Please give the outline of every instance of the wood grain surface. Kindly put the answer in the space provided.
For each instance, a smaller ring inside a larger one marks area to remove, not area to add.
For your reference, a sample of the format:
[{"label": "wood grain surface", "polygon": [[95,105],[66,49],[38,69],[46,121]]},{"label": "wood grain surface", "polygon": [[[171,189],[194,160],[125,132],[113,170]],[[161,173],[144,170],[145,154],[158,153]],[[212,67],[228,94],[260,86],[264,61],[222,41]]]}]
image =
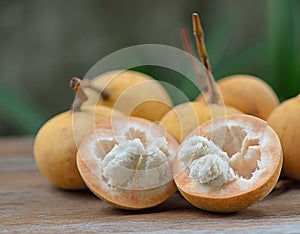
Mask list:
[{"label": "wood grain surface", "polygon": [[291,189],[278,189],[274,191],[264,200],[249,208],[233,214],[216,214],[202,211],[192,206],[177,193],[160,206],[150,209],[136,212],[119,210],[106,204],[88,191],[69,192],[55,188],[41,175],[36,167],[32,154],[32,138],[10,138],[0,140],[0,233],[18,232],[23,233],[52,233],[73,232],[80,233],[87,232],[91,233],[130,232],[139,232],[182,233],[191,231],[205,233],[300,233],[300,185],[295,183]]}]

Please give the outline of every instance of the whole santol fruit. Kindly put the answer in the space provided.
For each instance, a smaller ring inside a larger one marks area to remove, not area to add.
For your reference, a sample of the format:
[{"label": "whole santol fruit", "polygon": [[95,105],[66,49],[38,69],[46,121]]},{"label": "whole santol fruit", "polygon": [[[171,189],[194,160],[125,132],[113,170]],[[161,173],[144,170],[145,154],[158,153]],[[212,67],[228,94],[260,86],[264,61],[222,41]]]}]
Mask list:
[{"label": "whole santol fruit", "polygon": [[280,104],[271,114],[268,119],[269,124],[277,133],[281,141],[282,146],[283,150],[283,158],[284,156],[283,165],[283,176],[296,180],[300,181],[300,150],[299,146],[300,138],[300,95],[295,97],[287,100]]},{"label": "whole santol fruit", "polygon": [[[256,116],[264,120],[266,120],[272,111],[279,103],[278,98],[272,88],[265,82],[261,79],[250,75],[242,74],[238,74],[227,77],[217,81],[217,85],[223,98],[224,104],[238,109],[244,113]],[[204,99],[202,95],[198,96],[198,100],[203,101]]]},{"label": "whole santol fruit", "polygon": [[179,190],[188,201],[195,206],[204,210],[218,212],[233,212],[247,207],[264,198],[274,187],[279,177],[282,165],[282,151],[279,139],[275,132],[265,121],[253,116],[241,114],[217,118],[203,124],[193,131],[179,147],[176,159],[174,163],[174,170],[175,182]]},{"label": "whole santol fruit", "polygon": [[125,117],[99,124],[93,132],[84,139],[78,151],[77,160],[78,169],[84,181],[94,194],[108,203],[119,208],[126,209],[142,209],[155,206],[163,202],[177,190],[173,180],[172,169],[172,162],[178,145],[175,139],[157,124],[141,118],[129,117]]},{"label": "whole santol fruit", "polygon": [[116,116],[122,116],[124,115],[106,106],[88,107],[82,107],[80,106],[85,99],[81,99],[84,94],[78,88],[80,80],[72,79],[72,85],[74,85],[74,89],[80,94],[73,107],[74,111],[70,110],[59,114],[47,121],[41,128],[37,134],[34,143],[34,155],[36,163],[39,169],[46,178],[55,185],[61,188],[68,189],[81,189],[86,187],[78,171],[76,164],[76,160],[77,148],[81,141],[94,126],[96,124],[111,119],[113,115]]},{"label": "whole santol fruit", "polygon": [[169,133],[173,135],[178,142],[182,142],[188,134],[200,125],[205,122],[213,118],[219,117],[224,115],[237,114],[242,113],[236,109],[231,107],[214,104],[208,105],[201,104],[198,102],[188,102],[177,105],[171,110],[164,115],[160,122],[166,129]]},{"label": "whole santol fruit", "polygon": [[[238,114],[242,112],[232,107],[222,105],[221,99],[219,95],[219,92],[215,85],[214,79],[212,78],[210,64],[206,53],[202,29],[199,18],[197,14],[193,14],[193,21],[194,31],[198,44],[199,52],[200,57],[207,70],[205,75],[198,71],[199,67],[195,64],[195,69],[198,75],[199,81],[203,89],[207,90],[208,93],[207,102],[200,103],[198,102],[188,102],[180,104],[176,106],[171,110],[166,113],[162,118],[160,122],[166,129],[170,133],[173,135],[178,142],[182,142],[184,139],[190,132],[203,123],[213,118],[233,114]],[[189,40],[187,36],[183,30],[183,38],[185,45],[186,49],[190,55],[193,55],[193,51],[191,48]],[[192,64],[194,61],[192,58]]]},{"label": "whole santol fruit", "polygon": [[97,88],[104,89],[104,88],[108,91],[108,95],[103,99],[98,100],[99,95],[91,90],[90,89],[86,89],[87,96],[89,97],[89,101],[84,104],[87,105],[93,105],[96,103],[114,108],[124,113],[124,114],[147,119],[151,121],[158,121],[172,106],[172,102],[170,97],[162,85],[158,81],[147,75],[136,71],[126,70],[124,71],[111,71],[100,75],[92,80],[91,81],[91,85]]}]

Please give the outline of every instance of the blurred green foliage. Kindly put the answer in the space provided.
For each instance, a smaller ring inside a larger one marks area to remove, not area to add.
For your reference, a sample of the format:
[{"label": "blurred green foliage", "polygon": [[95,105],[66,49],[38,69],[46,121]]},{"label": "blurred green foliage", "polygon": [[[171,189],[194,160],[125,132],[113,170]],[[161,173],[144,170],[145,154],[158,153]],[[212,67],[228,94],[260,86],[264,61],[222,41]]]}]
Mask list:
[{"label": "blurred green foliage", "polygon": [[[207,47],[215,78],[219,79],[225,76],[238,73],[248,73],[262,78],[272,86],[282,101],[299,93],[300,87],[300,0],[255,0],[251,1],[229,0],[225,2],[216,0],[208,1],[187,1],[183,0],[150,2],[145,0],[117,1],[76,0],[72,1],[47,1],[43,0],[13,1],[4,0],[0,2],[0,81],[0,135],[23,134],[34,134],[46,120],[57,113],[68,109],[73,99],[73,93],[68,87],[68,79],[74,75],[83,76],[98,60],[119,49],[137,44],[156,43],[183,48],[178,30],[185,26],[191,33],[191,12],[199,12],[204,29]],[[151,66],[144,66],[133,69],[149,74],[159,80],[170,83],[179,88],[192,100],[199,94],[198,88],[179,74],[164,68]],[[174,94],[174,103],[181,103]]]}]

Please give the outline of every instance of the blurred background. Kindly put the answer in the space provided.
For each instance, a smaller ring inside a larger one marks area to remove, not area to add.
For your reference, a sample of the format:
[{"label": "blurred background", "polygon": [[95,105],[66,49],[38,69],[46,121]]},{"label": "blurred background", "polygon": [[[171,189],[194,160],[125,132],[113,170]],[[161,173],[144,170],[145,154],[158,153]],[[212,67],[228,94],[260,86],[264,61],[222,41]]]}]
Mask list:
[{"label": "blurred background", "polygon": [[[119,49],[139,44],[163,44],[183,49],[180,33],[180,28],[185,28],[192,33],[191,17],[192,11],[200,14],[204,30],[207,49],[215,78],[219,79],[225,76],[238,73],[248,73],[262,78],[272,86],[282,101],[299,93],[300,89],[300,0],[254,0],[250,1],[242,0],[200,0],[196,1],[176,0],[155,1],[135,0],[117,1],[89,0],[0,0],[0,135],[35,134],[40,126],[48,119],[58,113],[68,109],[75,96],[67,84],[72,76],[83,77],[90,68],[102,58]],[[135,69],[151,75],[157,79],[171,83],[182,90],[192,100],[199,94],[198,90],[179,75],[160,67],[146,66]],[[181,100],[173,100],[176,104]]]}]

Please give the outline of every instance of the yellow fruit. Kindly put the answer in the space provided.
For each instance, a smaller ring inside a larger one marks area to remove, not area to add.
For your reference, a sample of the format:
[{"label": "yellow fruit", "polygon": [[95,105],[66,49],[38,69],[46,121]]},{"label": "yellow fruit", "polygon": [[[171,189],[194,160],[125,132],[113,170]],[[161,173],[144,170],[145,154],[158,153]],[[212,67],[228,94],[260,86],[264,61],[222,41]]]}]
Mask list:
[{"label": "yellow fruit", "polygon": [[170,134],[172,134],[178,142],[182,142],[187,135],[197,127],[203,123],[213,118],[226,115],[233,114],[237,114],[242,112],[234,108],[226,106],[216,105],[204,105],[197,102],[186,102],[188,103],[183,103],[176,106],[171,110],[164,115],[160,122]]},{"label": "yellow fruit", "polygon": [[[223,98],[224,104],[228,106],[231,106],[243,112],[243,113],[253,115],[262,119],[266,120],[272,111],[279,103],[278,98],[275,93],[272,89],[267,83],[260,79],[256,77],[244,74],[240,74],[227,77],[217,81],[217,85]],[[205,100],[201,94],[197,99],[202,102]]]},{"label": "yellow fruit", "polygon": [[99,95],[92,90],[86,88],[85,91],[89,99],[84,105],[93,105],[96,103],[114,108],[124,113],[124,114],[147,119],[151,121],[158,121],[172,106],[172,102],[167,92],[161,84],[148,75],[134,71],[127,70],[125,71],[111,71],[98,76],[91,81],[91,84],[95,87],[101,89],[105,88],[108,92],[108,97],[103,99],[99,99]]},{"label": "yellow fruit", "polygon": [[289,178],[300,181],[300,150],[299,146],[300,140],[300,95],[295,97],[287,100],[282,103],[276,108],[274,110],[269,117],[268,120],[269,125],[276,131],[281,141],[282,146],[283,150],[283,158],[284,156],[283,165],[283,175]]},{"label": "yellow fruit", "polygon": [[96,124],[111,119],[113,114],[116,116],[123,116],[122,114],[112,110],[111,108],[103,106],[97,106],[96,108],[88,107],[81,108],[81,111],[67,111],[57,115],[46,122],[39,131],[36,136],[34,144],[34,155],[37,166],[43,175],[51,182],[58,187],[66,189],[82,189],[86,187],[78,171],[76,164],[76,159],[77,149],[81,141],[94,126]]}]

